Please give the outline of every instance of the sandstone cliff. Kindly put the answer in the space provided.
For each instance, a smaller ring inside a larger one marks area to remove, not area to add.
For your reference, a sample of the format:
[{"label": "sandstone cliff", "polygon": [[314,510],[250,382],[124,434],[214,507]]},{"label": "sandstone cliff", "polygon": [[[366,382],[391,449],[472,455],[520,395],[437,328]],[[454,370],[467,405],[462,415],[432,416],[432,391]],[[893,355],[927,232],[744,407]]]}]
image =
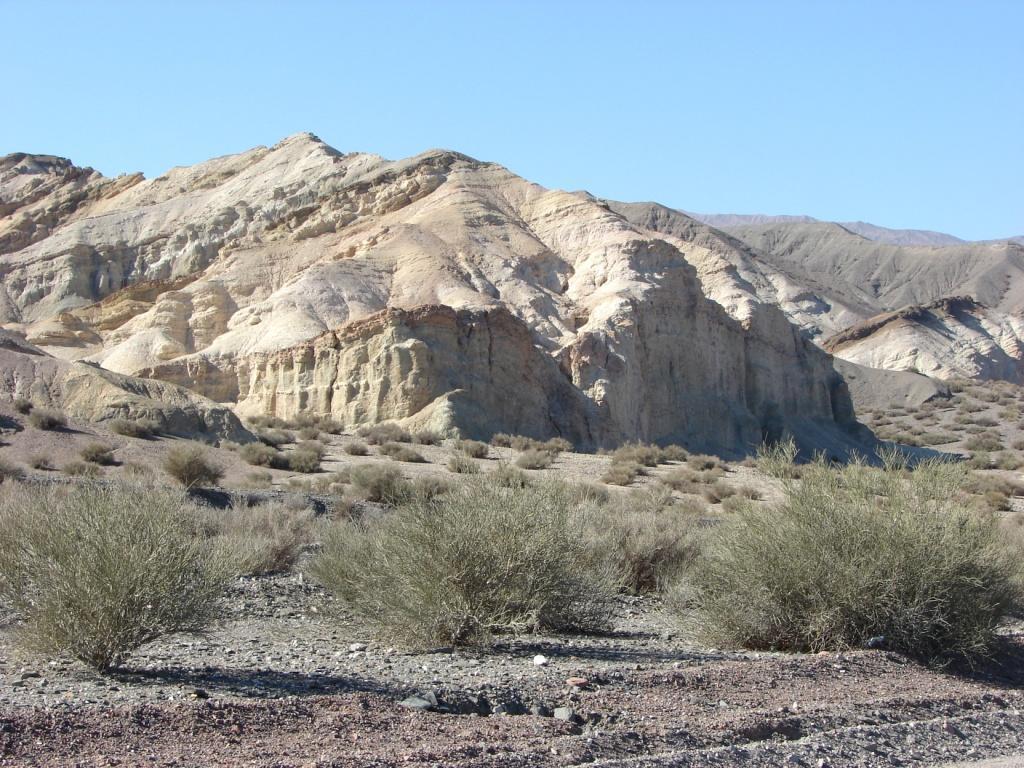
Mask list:
[{"label": "sandstone cliff", "polygon": [[[395,163],[367,154],[341,154],[306,133],[276,145],[171,171],[153,181],[131,176],[110,180],[66,163],[26,157],[0,165],[0,200],[10,200],[4,226],[23,234],[0,253],[0,322],[53,355],[92,362],[110,371],[172,382],[246,413],[328,412],[349,426],[392,417],[423,422],[443,430],[483,437],[495,431],[564,436],[587,448],[634,439],[682,442],[727,452],[745,450],[784,429],[836,451],[866,437],[855,423],[848,393],[829,356],[809,342],[771,301],[744,286],[745,273],[777,293],[803,291],[704,224],[663,233],[641,225],[601,199],[540,188],[497,165],[438,150]],[[73,196],[76,203],[61,214],[52,213],[56,195]]]}]

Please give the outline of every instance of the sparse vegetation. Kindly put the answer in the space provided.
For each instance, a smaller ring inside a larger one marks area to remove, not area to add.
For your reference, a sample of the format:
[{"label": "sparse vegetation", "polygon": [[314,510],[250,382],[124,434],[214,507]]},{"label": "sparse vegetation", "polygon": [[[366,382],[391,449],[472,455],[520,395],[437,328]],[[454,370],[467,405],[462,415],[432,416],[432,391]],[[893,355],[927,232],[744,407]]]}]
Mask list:
[{"label": "sparse vegetation", "polygon": [[18,414],[27,415],[33,410],[33,405],[31,401],[24,397],[16,397],[13,402],[14,409]]},{"label": "sparse vegetation", "polygon": [[74,460],[64,464],[61,471],[68,476],[79,477],[96,477],[100,475],[101,471],[98,465],[78,460]]},{"label": "sparse vegetation", "polygon": [[409,431],[399,425],[392,422],[384,422],[375,425],[362,427],[358,431],[359,436],[364,438],[366,442],[372,445],[381,445],[389,442],[404,443],[408,443],[412,441],[412,437]]},{"label": "sparse vegetation", "polygon": [[18,638],[34,650],[69,655],[102,671],[120,665],[138,646],[169,633],[201,631],[216,615],[218,599],[230,573],[213,549],[193,535],[183,510],[190,504],[179,492],[134,486],[86,484],[73,488],[5,487],[0,494],[0,595],[23,622]]},{"label": "sparse vegetation", "polygon": [[20,479],[24,473],[22,469],[15,464],[0,456],[0,483],[12,480]]},{"label": "sparse vegetation", "polygon": [[349,481],[355,493],[370,501],[381,502],[387,504],[395,504],[407,498],[411,492],[411,485],[403,479],[401,472],[394,467],[378,463],[368,463],[351,467],[349,471]]},{"label": "sparse vegetation", "polygon": [[535,470],[544,469],[550,466],[553,460],[551,455],[548,451],[531,448],[521,453],[516,459],[515,465],[523,469],[531,469]]},{"label": "sparse vegetation", "polygon": [[365,456],[369,454],[369,449],[365,443],[358,441],[348,442],[344,447],[344,450],[347,454],[355,456]]},{"label": "sparse vegetation", "polygon": [[288,468],[292,471],[309,474],[319,472],[321,467],[321,458],[318,452],[313,450],[296,448],[288,453],[286,457]]},{"label": "sparse vegetation", "polygon": [[442,439],[441,434],[434,430],[425,429],[416,431],[413,435],[413,442],[422,445],[439,445]]},{"label": "sparse vegetation", "polygon": [[197,445],[184,445],[171,448],[163,463],[164,470],[173,478],[187,488],[216,484],[223,475],[223,469],[209,459],[204,449]]},{"label": "sparse vegetation", "polygon": [[455,445],[455,449],[475,459],[484,459],[488,457],[490,450],[489,446],[481,441],[471,440],[458,440]]},{"label": "sparse vegetation", "polygon": [[744,504],[712,535],[710,546],[693,573],[699,630],[711,641],[754,648],[805,651],[865,646],[871,638],[882,637],[887,647],[926,659],[982,655],[991,648],[999,621],[1018,596],[1014,584],[1018,569],[999,541],[997,525],[991,518],[968,511],[959,501],[966,471],[958,465],[924,462],[914,472],[877,470],[856,463],[837,470],[820,463],[808,466],[800,482],[787,482],[785,502],[772,507]]},{"label": "sparse vegetation", "polygon": [[783,479],[790,479],[799,478],[801,473],[799,466],[795,464],[797,453],[797,447],[793,438],[771,444],[762,444],[759,448],[756,456],[757,466],[760,471],[772,477]]},{"label": "sparse vegetation", "polygon": [[67,420],[65,415],[61,411],[49,408],[33,408],[30,412],[27,417],[29,424],[37,429],[51,431],[60,429],[66,426]]},{"label": "sparse vegetation", "polygon": [[476,474],[480,473],[480,466],[470,456],[460,453],[456,453],[451,456],[447,465],[448,468],[451,472],[459,474]]},{"label": "sparse vegetation", "polygon": [[423,647],[486,643],[493,633],[511,630],[592,630],[606,627],[611,605],[611,579],[590,566],[582,518],[563,484],[544,482],[517,491],[500,487],[483,478],[469,479],[432,500],[412,499],[376,524],[337,523],[325,534],[323,547],[310,566],[311,574],[339,597],[353,613],[408,645]]},{"label": "sparse vegetation", "polygon": [[521,489],[526,487],[530,483],[530,479],[526,472],[506,462],[500,462],[497,468],[491,472],[490,476],[493,482],[500,487],[515,489]]},{"label": "sparse vegetation", "polygon": [[107,428],[112,432],[116,434],[128,437],[142,439],[149,439],[159,432],[160,427],[159,423],[154,420],[142,419],[135,420],[121,418],[109,420],[106,424]]},{"label": "sparse vegetation", "polygon": [[80,454],[83,461],[106,466],[113,465],[115,461],[112,447],[103,443],[95,442],[82,447]]},{"label": "sparse vegetation", "polygon": [[311,510],[304,508],[293,508],[281,502],[269,502],[253,506],[237,503],[225,510],[203,508],[199,513],[200,528],[216,549],[221,552],[238,575],[256,576],[289,571],[294,566],[303,550],[313,542],[318,523]]},{"label": "sparse vegetation", "polygon": [[611,485],[626,486],[631,484],[639,475],[644,473],[643,466],[635,462],[614,462],[613,462],[601,477],[601,482]]},{"label": "sparse vegetation", "polygon": [[280,454],[278,450],[262,442],[244,444],[238,448],[237,453],[241,459],[252,465],[269,467],[276,466],[279,462],[278,458]]}]

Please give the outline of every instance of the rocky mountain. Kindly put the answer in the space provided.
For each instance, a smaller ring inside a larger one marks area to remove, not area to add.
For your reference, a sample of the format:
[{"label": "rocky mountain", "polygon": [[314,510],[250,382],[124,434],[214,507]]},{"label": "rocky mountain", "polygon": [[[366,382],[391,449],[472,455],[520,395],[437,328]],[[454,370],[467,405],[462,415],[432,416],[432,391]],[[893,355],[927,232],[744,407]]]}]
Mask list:
[{"label": "rocky mountain", "polygon": [[671,233],[642,225],[616,205],[585,195],[543,189],[496,165],[446,151],[432,151],[398,162],[363,153],[342,154],[309,134],[144,180],[139,174],[111,179],[53,156],[11,155],[0,162],[0,324],[54,358],[91,364],[135,380],[166,381],[246,414],[292,415],[304,409],[331,415],[349,426],[393,418],[479,438],[497,431],[564,437],[585,448],[639,439],[733,453],[788,430],[806,443],[841,451],[867,437],[855,422],[849,393],[831,358],[786,318],[816,301],[784,271],[764,262],[742,242],[682,215]]}]

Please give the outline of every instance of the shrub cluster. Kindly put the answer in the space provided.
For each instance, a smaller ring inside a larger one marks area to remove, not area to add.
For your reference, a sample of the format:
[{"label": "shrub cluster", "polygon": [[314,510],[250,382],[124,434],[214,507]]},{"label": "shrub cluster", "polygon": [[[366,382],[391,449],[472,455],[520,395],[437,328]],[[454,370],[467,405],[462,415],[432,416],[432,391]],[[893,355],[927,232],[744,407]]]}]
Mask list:
[{"label": "shrub cluster", "polygon": [[120,418],[111,420],[106,423],[107,428],[112,432],[116,434],[128,437],[143,439],[147,439],[151,438],[160,431],[160,425],[157,421],[149,419],[129,419]]},{"label": "shrub cluster", "polygon": [[199,445],[185,445],[172,447],[168,452],[163,463],[164,470],[173,478],[187,488],[196,486],[213,485],[219,481],[223,475],[223,469],[208,458],[206,451]]},{"label": "shrub cluster", "polygon": [[28,422],[34,427],[41,430],[57,430],[66,426],[67,422],[67,418],[61,411],[49,408],[33,408],[28,415]]},{"label": "shrub cluster", "polygon": [[358,431],[358,435],[371,445],[381,445],[389,442],[404,443],[412,442],[412,435],[408,430],[392,422],[384,422],[374,425],[361,427]]}]

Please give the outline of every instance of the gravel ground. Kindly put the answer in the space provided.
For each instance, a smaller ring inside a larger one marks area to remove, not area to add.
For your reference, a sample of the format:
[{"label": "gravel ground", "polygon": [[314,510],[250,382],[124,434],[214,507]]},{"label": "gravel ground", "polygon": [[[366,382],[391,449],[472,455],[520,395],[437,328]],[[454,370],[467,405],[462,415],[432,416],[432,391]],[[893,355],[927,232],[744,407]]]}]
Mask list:
[{"label": "gravel ground", "polygon": [[[69,660],[40,661],[11,650],[10,627],[0,641],[0,765],[527,766],[811,765],[815,766],[928,765],[1014,754],[1024,730],[1024,628],[1011,628],[1000,663],[968,673],[930,670],[886,651],[798,655],[735,653],[693,647],[662,617],[653,599],[623,599],[614,632],[605,636],[504,638],[488,651],[400,653],[340,612],[328,596],[296,575],[241,581],[229,597],[231,617],[205,637],[171,639],[144,647],[121,673],[104,678]],[[411,709],[400,703],[413,695],[447,708],[473,715]],[[542,667],[533,662],[538,654],[548,659]]]}]

